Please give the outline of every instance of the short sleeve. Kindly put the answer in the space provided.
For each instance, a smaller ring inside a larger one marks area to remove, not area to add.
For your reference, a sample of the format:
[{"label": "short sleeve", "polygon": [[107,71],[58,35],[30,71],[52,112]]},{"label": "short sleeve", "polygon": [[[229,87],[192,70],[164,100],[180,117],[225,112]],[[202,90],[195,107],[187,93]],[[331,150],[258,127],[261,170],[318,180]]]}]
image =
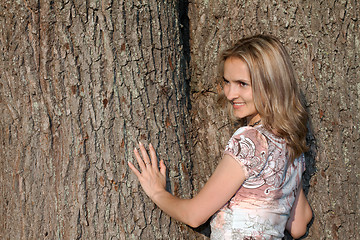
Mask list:
[{"label": "short sleeve", "polygon": [[238,129],[235,133],[230,139],[225,149],[224,154],[227,154],[231,156],[244,168],[245,174],[246,179],[253,178],[259,175],[264,168],[266,164],[267,159],[268,145],[265,136],[253,127],[243,127]]}]

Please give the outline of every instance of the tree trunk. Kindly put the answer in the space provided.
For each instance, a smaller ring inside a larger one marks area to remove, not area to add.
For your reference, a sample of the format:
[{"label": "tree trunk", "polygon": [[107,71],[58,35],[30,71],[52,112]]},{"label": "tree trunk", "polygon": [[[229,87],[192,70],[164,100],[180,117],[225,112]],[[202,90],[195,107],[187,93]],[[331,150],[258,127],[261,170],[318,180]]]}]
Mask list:
[{"label": "tree trunk", "polygon": [[[136,1],[89,0],[85,1],[3,0],[0,4],[0,176],[0,239],[193,239],[202,237],[187,227],[167,217],[145,196],[134,176],[129,171],[126,161],[133,161],[132,150],[138,141],[151,142],[158,150],[158,155],[166,161],[169,171],[169,189],[179,196],[189,197],[202,187],[216,166],[225,145],[234,129],[225,112],[216,106],[216,96],[221,90],[220,82],[216,80],[217,57],[221,50],[241,37],[258,33],[269,33],[277,36],[284,42],[292,57],[310,117],[308,138],[311,149],[307,156],[307,167],[304,184],[315,215],[307,239],[358,239],[359,219],[359,152],[360,96],[359,69],[359,4],[355,1],[226,1]],[[188,65],[190,55],[191,90],[189,86]]]},{"label": "tree trunk", "polygon": [[1,124],[1,178],[0,239],[164,239],[186,239],[196,235],[191,229],[171,219],[160,211],[142,191],[138,182],[127,166],[127,160],[133,161],[132,151],[139,141],[153,144],[167,164],[171,180],[169,187],[172,192],[181,197],[189,197],[192,191],[189,132],[189,103],[186,50],[181,39],[178,2],[89,0],[85,1],[9,1],[1,1],[0,9],[1,63],[0,102]]},{"label": "tree trunk", "polygon": [[299,84],[305,99],[310,116],[308,141],[311,148],[306,155],[307,167],[304,184],[314,215],[309,231],[307,239],[359,239],[359,174],[359,133],[360,123],[359,26],[359,5],[357,1],[269,1],[220,1],[214,0],[206,1],[194,0],[189,6],[191,49],[191,95],[193,124],[197,142],[194,148],[193,159],[199,159],[193,163],[194,192],[201,187],[211,173],[221,155],[221,150],[234,130],[223,111],[216,107],[216,97],[221,88],[216,78],[217,57],[220,51],[242,37],[260,33],[266,33],[278,36],[288,49],[293,61]]}]

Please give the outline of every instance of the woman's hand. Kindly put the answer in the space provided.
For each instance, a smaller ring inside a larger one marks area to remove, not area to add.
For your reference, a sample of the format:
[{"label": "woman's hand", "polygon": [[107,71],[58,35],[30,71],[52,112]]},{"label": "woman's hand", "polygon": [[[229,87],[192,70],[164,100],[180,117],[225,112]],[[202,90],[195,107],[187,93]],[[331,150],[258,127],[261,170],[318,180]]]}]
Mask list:
[{"label": "woman's hand", "polygon": [[145,148],[142,143],[139,143],[139,147],[141,152],[142,158],[137,149],[134,149],[134,154],[140,168],[141,172],[130,162],[128,162],[129,167],[134,173],[137,177],[142,187],[147,195],[153,200],[158,193],[165,191],[166,185],[166,167],[162,159],[160,162],[160,171],[159,169],[155,150],[151,143],[149,146],[150,158]]}]

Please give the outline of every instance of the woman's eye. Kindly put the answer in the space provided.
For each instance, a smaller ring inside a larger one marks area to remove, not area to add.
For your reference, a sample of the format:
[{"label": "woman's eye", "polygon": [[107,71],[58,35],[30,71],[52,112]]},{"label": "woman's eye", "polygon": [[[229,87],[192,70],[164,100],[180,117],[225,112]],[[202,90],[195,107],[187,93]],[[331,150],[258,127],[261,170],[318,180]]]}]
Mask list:
[{"label": "woman's eye", "polygon": [[224,78],[223,79],[224,84],[228,84],[230,82]]},{"label": "woman's eye", "polygon": [[240,86],[244,87],[248,85],[247,83],[243,82],[240,81],[239,84]]}]

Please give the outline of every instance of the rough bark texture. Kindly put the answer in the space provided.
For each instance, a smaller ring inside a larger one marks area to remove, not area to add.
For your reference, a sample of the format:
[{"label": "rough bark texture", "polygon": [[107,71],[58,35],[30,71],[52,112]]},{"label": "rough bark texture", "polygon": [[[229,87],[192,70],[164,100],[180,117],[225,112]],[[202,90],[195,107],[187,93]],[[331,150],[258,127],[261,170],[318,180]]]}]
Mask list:
[{"label": "rough bark texture", "polygon": [[195,235],[191,229],[172,220],[158,209],[145,195],[127,166],[127,160],[133,161],[132,150],[138,141],[151,142],[158,150],[159,156],[167,162],[171,183],[168,187],[177,195],[188,198],[192,192],[190,155],[188,149],[189,101],[186,60],[180,33],[178,2],[140,1],[59,1],[0,1],[0,66],[1,162],[0,239],[162,239],[166,237],[173,239],[185,239]]},{"label": "rough bark texture", "polygon": [[214,0],[204,1],[196,0],[189,4],[191,61],[191,79],[193,124],[198,141],[194,148],[193,165],[195,191],[204,184],[221,155],[221,150],[234,129],[223,112],[216,108],[216,96],[220,89],[216,76],[217,57],[220,51],[241,37],[261,33],[273,34],[279,37],[288,49],[294,63],[299,83],[307,105],[307,109],[310,115],[309,136],[310,151],[307,155],[307,167],[304,184],[315,216],[311,224],[307,239],[359,239],[359,163],[360,94],[359,53],[360,46],[359,31],[359,14],[360,10],[358,1],[269,1],[220,1]]},{"label": "rough bark texture", "polygon": [[[126,165],[127,160],[133,161],[132,150],[137,141],[152,142],[168,165],[171,191],[182,197],[189,197],[201,188],[216,166],[224,146],[234,129],[225,112],[216,107],[216,96],[221,90],[220,82],[216,81],[217,58],[220,51],[241,37],[258,33],[272,33],[284,42],[292,57],[310,117],[308,141],[312,148],[307,155],[307,170],[304,183],[315,215],[307,239],[359,239],[359,138],[360,111],[359,54],[359,4],[356,0],[338,1],[214,1],[159,1],[65,0],[56,1],[34,0],[20,1],[1,0],[0,8],[0,239],[194,239],[203,237],[189,228],[172,220],[156,208],[145,195]],[[188,64],[191,55],[190,76]],[[188,81],[191,76],[191,90]]]}]

